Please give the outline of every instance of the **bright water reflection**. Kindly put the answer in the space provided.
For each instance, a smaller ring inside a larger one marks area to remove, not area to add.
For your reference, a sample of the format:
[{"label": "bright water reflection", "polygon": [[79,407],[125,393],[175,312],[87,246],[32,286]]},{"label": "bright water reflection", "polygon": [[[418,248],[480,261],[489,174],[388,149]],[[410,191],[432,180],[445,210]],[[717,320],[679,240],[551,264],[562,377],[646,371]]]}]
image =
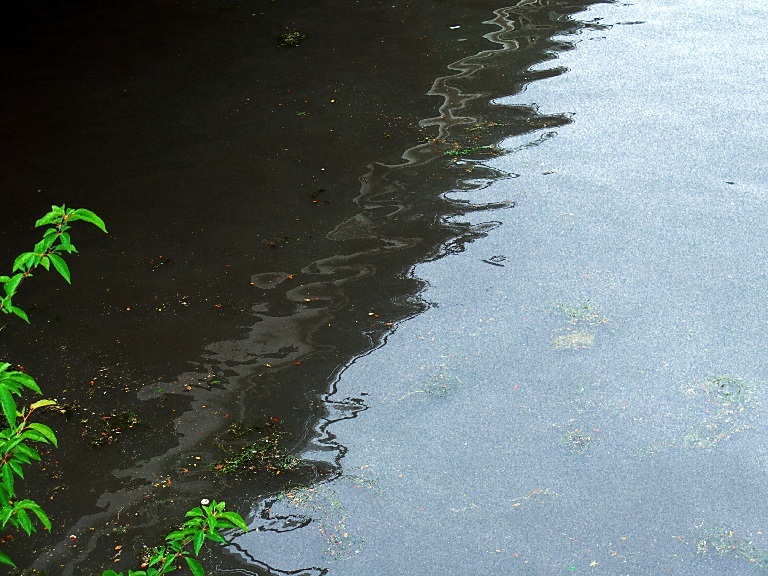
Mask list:
[{"label": "bright water reflection", "polygon": [[341,449],[343,472],[333,481],[287,491],[261,508],[264,529],[238,540],[250,554],[284,571],[308,566],[335,574],[756,574],[768,568],[768,549],[764,353],[768,324],[765,311],[768,204],[761,161],[766,149],[766,99],[759,55],[768,47],[764,7],[754,2],[737,11],[721,4],[693,1],[596,6],[577,18],[606,25],[604,31],[593,26],[575,37],[578,49],[558,54],[558,73],[497,102],[575,121],[508,138],[500,146],[510,153],[483,161],[487,170],[520,177],[493,179],[447,196],[479,204],[517,205],[514,210],[478,211],[462,218],[488,233],[452,255],[417,266],[415,274],[429,283],[424,298],[438,305],[401,326],[382,348],[352,364],[341,376],[329,401],[331,424],[322,428],[326,444]]}]

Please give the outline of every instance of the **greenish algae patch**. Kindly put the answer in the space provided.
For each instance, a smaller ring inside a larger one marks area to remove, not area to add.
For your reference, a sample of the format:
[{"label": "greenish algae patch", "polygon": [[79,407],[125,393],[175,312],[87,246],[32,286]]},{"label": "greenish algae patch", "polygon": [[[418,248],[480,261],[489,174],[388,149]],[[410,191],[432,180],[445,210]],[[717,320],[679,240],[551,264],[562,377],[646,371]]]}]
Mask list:
[{"label": "greenish algae patch", "polygon": [[[308,517],[317,527],[325,546],[323,557],[327,560],[340,560],[359,554],[365,541],[357,535],[350,523],[351,515],[332,483],[319,483],[314,485],[298,486],[282,491],[277,498],[277,502],[285,503]],[[343,475],[336,480],[353,484],[356,489],[374,490],[378,485],[375,480],[359,476]]]},{"label": "greenish algae patch", "polygon": [[740,536],[732,530],[719,528],[705,531],[695,541],[697,553],[701,555],[714,554],[736,558],[757,566],[768,571],[768,549],[764,544],[759,546],[755,543],[753,538]]},{"label": "greenish algae patch", "polygon": [[552,305],[551,309],[565,320],[568,325],[553,335],[552,343],[554,350],[583,349],[593,346],[600,327],[607,323],[608,319],[602,315],[596,305],[592,301],[588,300],[584,303],[573,304],[569,303],[559,303]]},{"label": "greenish algae patch", "polygon": [[697,404],[703,417],[690,428],[683,438],[684,445],[699,448],[710,449],[729,438],[734,434],[751,428],[748,417],[751,410],[757,406],[753,387],[745,381],[728,375],[711,377],[703,381],[693,381],[683,386],[683,394]]}]

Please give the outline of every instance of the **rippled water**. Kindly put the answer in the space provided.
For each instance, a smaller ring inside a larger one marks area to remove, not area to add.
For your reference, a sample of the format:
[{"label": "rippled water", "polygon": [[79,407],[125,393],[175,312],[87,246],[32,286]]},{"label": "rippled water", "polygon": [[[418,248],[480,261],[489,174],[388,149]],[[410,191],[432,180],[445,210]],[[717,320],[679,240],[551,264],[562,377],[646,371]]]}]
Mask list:
[{"label": "rippled water", "polygon": [[[766,505],[765,355],[761,352],[768,325],[764,306],[768,208],[765,195],[766,105],[761,55],[768,43],[762,3],[654,2],[595,6],[573,17],[586,25],[555,39],[568,49],[526,71],[537,79],[494,99],[483,120],[533,114],[549,120],[532,130],[513,132],[496,144],[501,154],[457,156],[452,167],[467,172],[444,197],[484,209],[453,217],[483,234],[445,256],[416,266],[412,274],[426,282],[427,311],[399,325],[384,346],[348,365],[327,397],[328,415],[305,459],[325,459],[340,468],[331,480],[291,487],[255,507],[251,533],[234,541],[247,555],[282,571],[305,574],[757,574],[768,568]],[[488,40],[502,45],[448,66],[457,75],[438,79],[433,88],[447,103],[435,125],[479,123],[479,116],[461,116],[465,80],[473,77],[472,91],[482,92],[483,65],[547,33],[546,24],[526,17],[547,12],[542,3],[521,2],[517,7],[497,11]],[[408,166],[374,167],[363,182],[408,178],[405,190],[413,190],[424,175],[420,159],[436,163],[434,143],[407,152]],[[377,222],[361,217],[345,229],[370,232]],[[391,216],[398,202],[362,204]],[[489,69],[502,74],[505,67],[494,62]],[[376,198],[363,187],[362,202]]]}]

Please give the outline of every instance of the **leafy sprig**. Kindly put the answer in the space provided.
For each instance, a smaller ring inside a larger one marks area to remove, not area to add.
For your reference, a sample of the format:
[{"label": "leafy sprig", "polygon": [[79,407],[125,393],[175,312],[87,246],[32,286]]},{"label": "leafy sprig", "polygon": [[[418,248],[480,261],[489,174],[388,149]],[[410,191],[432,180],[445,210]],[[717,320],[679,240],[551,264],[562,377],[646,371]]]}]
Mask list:
[{"label": "leafy sprig", "polygon": [[106,227],[104,221],[92,211],[85,209],[73,209],[63,206],[52,206],[51,211],[35,222],[35,227],[48,226],[42,238],[34,247],[32,251],[20,254],[14,261],[11,276],[0,276],[0,281],[6,294],[0,300],[0,312],[12,313],[29,323],[26,312],[13,304],[13,299],[21,282],[32,275],[32,271],[41,265],[48,272],[52,266],[67,282],[71,283],[69,267],[63,257],[64,254],[78,253],[72,241],[69,232],[71,228],[70,223],[78,220],[90,223],[106,233]]},{"label": "leafy sprig", "polygon": [[[0,528],[4,529],[9,525],[14,528],[22,530],[29,536],[36,530],[32,520],[33,515],[46,530],[50,530],[51,523],[46,513],[36,502],[28,499],[17,499],[15,477],[24,478],[23,466],[42,459],[39,453],[31,444],[38,443],[57,445],[57,439],[51,428],[44,424],[31,421],[32,414],[40,409],[56,405],[55,401],[46,399],[37,401],[26,408],[18,409],[15,396],[20,396],[25,389],[41,395],[40,389],[32,377],[20,371],[9,370],[10,363],[0,363],[0,405],[5,421],[4,427],[0,428]],[[6,554],[0,551],[0,564],[15,566],[10,557]]]},{"label": "leafy sprig", "polygon": [[[165,545],[155,548],[145,570],[129,570],[128,576],[161,576],[176,570],[182,558],[193,576],[205,576],[204,568],[195,558],[199,555],[206,540],[222,544],[226,543],[221,531],[232,529],[247,531],[247,526],[244,520],[239,514],[226,510],[226,503],[203,500],[201,506],[193,508],[186,513],[187,519],[179,529],[168,534]],[[106,570],[101,576],[124,576],[122,571]]]}]

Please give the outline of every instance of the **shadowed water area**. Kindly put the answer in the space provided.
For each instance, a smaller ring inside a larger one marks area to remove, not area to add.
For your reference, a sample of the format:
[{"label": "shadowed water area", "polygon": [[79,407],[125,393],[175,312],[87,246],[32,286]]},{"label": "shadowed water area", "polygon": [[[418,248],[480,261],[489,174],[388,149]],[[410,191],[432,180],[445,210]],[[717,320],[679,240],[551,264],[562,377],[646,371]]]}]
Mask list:
[{"label": "shadowed water area", "polygon": [[[11,5],[3,8],[0,179],[6,223],[0,233],[7,266],[38,239],[30,225],[54,202],[90,208],[106,219],[110,235],[76,227],[72,234],[81,254],[71,260],[73,287],[41,272],[24,284],[16,304],[28,309],[31,326],[3,317],[1,359],[22,365],[66,412],[45,416],[61,441],[23,485],[54,519],[53,531],[3,545],[20,563],[53,574],[85,574],[106,568],[126,570],[202,498],[221,498],[246,517],[252,529],[202,559],[216,574],[758,574],[768,568],[762,359],[766,322],[761,295],[765,293],[764,108],[761,65],[766,9],[755,1],[733,8],[697,1],[621,4],[568,1],[381,3],[323,1],[308,5],[280,1],[266,4],[205,2],[186,7],[135,1],[95,9],[87,3]],[[306,36],[297,46],[279,47],[278,35],[295,30]]]}]

